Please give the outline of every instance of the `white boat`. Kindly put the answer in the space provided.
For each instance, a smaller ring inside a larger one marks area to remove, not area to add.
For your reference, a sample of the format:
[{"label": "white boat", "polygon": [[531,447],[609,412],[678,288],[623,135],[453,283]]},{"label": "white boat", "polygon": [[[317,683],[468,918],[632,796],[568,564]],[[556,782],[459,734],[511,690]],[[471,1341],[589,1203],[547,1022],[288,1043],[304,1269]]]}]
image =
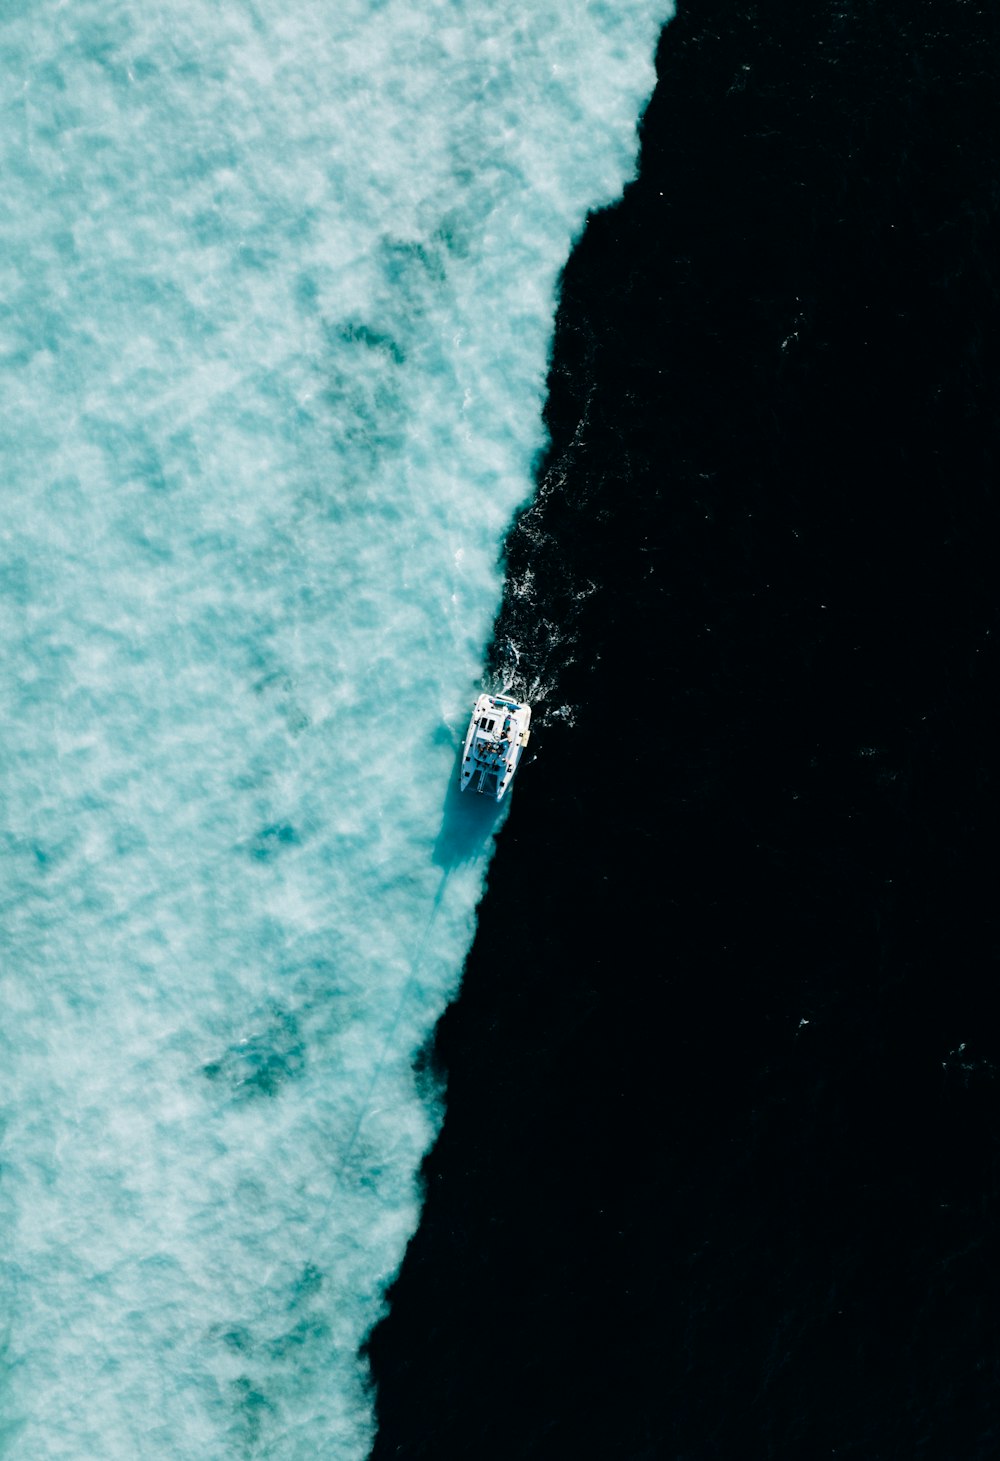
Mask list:
[{"label": "white boat", "polygon": [[530,705],[509,698],[484,693],[476,700],[464,745],[460,782],[462,792],[472,786],[479,793],[489,793],[499,802],[506,792],[528,740],[531,715]]}]

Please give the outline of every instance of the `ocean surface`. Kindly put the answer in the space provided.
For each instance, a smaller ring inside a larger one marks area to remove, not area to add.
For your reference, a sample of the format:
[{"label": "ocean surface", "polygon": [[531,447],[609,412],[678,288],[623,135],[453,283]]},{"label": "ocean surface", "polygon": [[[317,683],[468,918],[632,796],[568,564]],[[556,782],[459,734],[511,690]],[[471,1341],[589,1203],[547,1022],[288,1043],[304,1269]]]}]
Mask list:
[{"label": "ocean surface", "polygon": [[615,201],[633,170],[666,0],[490,5],[433,0],[149,5],[45,0],[3,9],[0,243],[0,692],[4,725],[0,753],[0,1454],[12,1461],[365,1457],[373,1440],[372,1396],[362,1346],[421,1210],[419,1166],[441,1119],[440,1086],[418,1053],[460,981],[497,822],[454,801],[455,756],[499,603],[502,542],[546,442],[542,411],[559,276],[589,209]]},{"label": "ocean surface", "polygon": [[370,1349],[377,1386],[380,1461],[992,1461],[1000,1451],[1000,1087],[997,688],[1000,677],[1000,14],[975,0],[683,0],[659,44],[657,89],[642,121],[639,176],[619,204],[591,218],[562,279],[538,491],[507,538],[507,584],[490,663],[537,689],[532,742],[495,855],[461,992],[441,1021],[428,1064],[448,1081],[446,1118],[425,1168],[427,1203]]}]

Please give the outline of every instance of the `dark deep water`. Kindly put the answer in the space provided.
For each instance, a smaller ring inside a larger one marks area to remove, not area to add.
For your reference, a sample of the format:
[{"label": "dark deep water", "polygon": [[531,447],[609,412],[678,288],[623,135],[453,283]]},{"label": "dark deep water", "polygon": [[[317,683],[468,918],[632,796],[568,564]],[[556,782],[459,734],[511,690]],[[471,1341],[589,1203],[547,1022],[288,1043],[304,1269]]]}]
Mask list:
[{"label": "dark deep water", "polygon": [[496,654],[518,644],[522,689],[540,679],[533,760],[522,770],[493,867],[462,994],[441,1024],[433,1059],[447,1078],[448,1119],[426,1166],[427,1206],[371,1349],[380,1424],[375,1460],[519,1461],[523,1458],[988,1458],[1000,1452],[998,1198],[997,858],[998,254],[998,9],[957,0],[774,4],[688,0],[662,38],[658,89],[644,123],[641,178],[618,208],[593,218],[566,271],[550,385],[551,446],[536,503],[514,528]]}]

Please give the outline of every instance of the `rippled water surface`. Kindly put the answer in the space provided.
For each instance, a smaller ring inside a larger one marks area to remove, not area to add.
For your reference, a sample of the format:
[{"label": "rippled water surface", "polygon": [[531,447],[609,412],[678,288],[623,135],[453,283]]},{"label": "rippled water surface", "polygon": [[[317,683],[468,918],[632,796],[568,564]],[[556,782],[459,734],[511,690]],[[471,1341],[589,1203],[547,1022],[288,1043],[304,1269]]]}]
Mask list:
[{"label": "rippled water surface", "polygon": [[631,172],[663,4],[421,4],[157,5],[43,3],[0,21],[3,88],[0,322],[2,483],[2,852],[3,1070],[0,1189],[0,1452],[13,1458],[361,1457],[371,1438],[370,1404],[357,1352],[418,1217],[417,1166],[435,1128],[435,1096],[416,1086],[411,1061],[459,979],[490,847],[490,821],[457,823],[446,794],[500,589],[499,544],[513,510],[530,492],[557,275],[588,208],[615,198]]}]

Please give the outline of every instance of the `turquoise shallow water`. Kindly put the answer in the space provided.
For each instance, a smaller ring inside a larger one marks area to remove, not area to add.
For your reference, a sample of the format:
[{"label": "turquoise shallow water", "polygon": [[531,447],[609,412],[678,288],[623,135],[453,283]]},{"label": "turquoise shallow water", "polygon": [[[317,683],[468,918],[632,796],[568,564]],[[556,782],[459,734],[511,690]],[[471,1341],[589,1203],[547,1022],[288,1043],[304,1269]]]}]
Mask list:
[{"label": "turquoise shallow water", "polygon": [[83,2],[6,11],[0,26],[3,95],[0,277],[2,746],[0,852],[4,1083],[0,1108],[0,1454],[21,1458],[362,1457],[371,1439],[370,1407],[358,1351],[418,1217],[417,1165],[435,1130],[436,1096],[416,1086],[411,1060],[458,982],[491,845],[488,820],[453,836],[445,797],[499,593],[498,547],[512,512],[530,490],[557,274],[588,207],[613,199],[635,165],[635,123],[649,89],[662,3],[490,7],[399,3],[144,7]]}]

